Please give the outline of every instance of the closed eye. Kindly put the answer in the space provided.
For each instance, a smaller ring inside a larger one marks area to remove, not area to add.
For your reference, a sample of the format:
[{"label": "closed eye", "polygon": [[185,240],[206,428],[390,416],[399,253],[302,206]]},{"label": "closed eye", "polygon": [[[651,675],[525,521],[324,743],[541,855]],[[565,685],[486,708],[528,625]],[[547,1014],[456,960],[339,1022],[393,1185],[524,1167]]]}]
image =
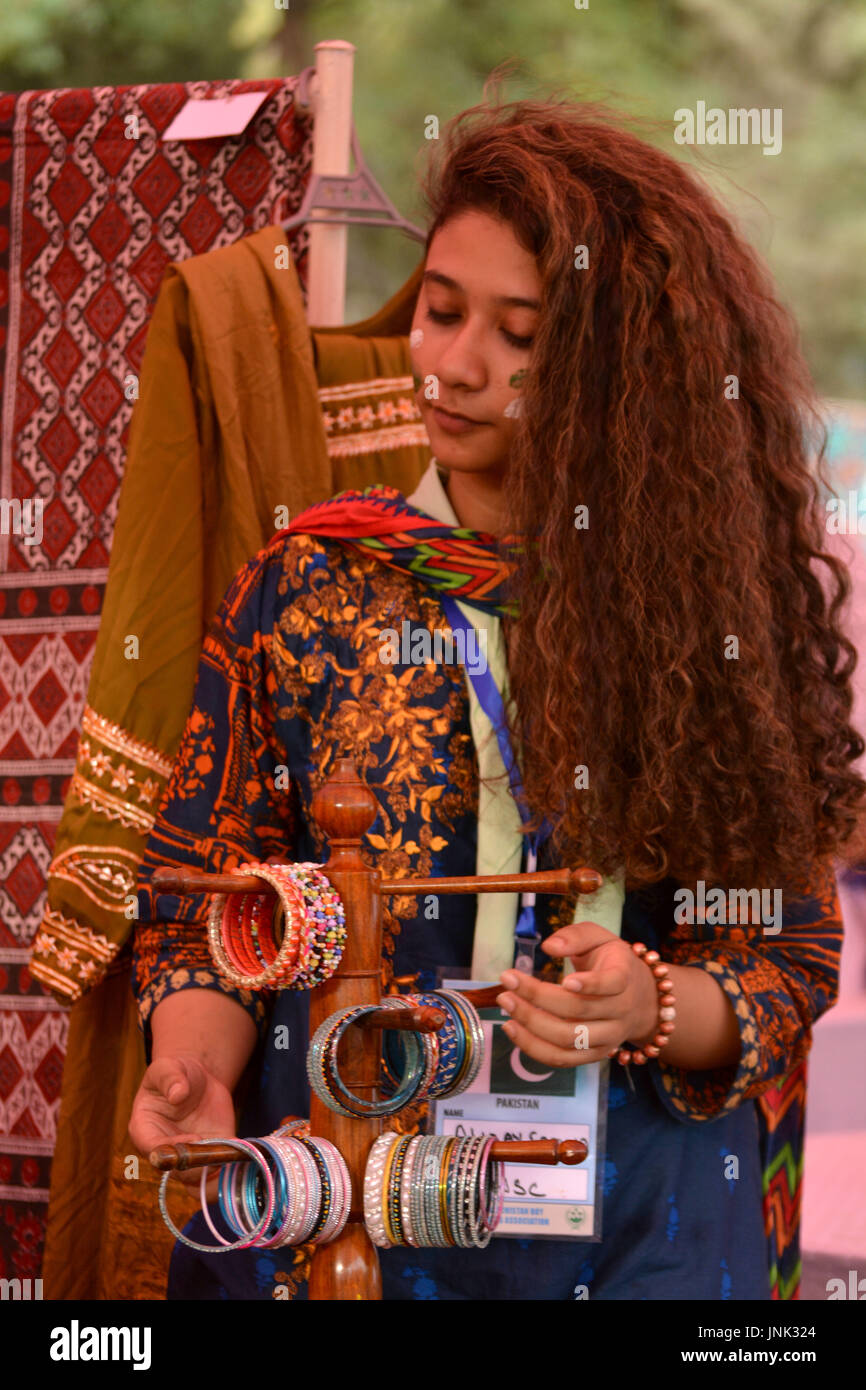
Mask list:
[{"label": "closed eye", "polygon": [[[458,313],[446,313],[428,307],[426,311],[426,317],[433,322],[440,324],[452,323],[460,317]],[[514,334],[503,328],[501,331],[506,340],[513,346],[523,349],[527,349],[531,347],[533,340],[532,336],[522,336]]]}]

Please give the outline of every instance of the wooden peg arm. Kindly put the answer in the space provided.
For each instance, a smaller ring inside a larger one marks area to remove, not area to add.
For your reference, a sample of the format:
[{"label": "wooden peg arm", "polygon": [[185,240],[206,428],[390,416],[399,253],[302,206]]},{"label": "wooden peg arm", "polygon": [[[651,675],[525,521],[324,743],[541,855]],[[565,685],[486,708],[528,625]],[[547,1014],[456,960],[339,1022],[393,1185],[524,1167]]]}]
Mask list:
[{"label": "wooden peg arm", "polygon": [[[596,871],[585,866],[577,869],[564,869],[500,876],[449,877],[378,882],[374,891],[383,896],[393,894],[419,895],[427,893],[446,894],[476,894],[480,892],[532,891],[558,895],[568,894],[574,891],[584,895],[594,893],[602,884],[602,876]],[[275,888],[263,879],[229,873],[206,873],[162,865],[152,874],[151,883],[155,892],[171,894],[226,893],[257,893],[274,894]],[[327,875],[327,863],[322,871]]]},{"label": "wooden peg arm", "polygon": [[565,895],[575,892],[582,895],[592,894],[602,886],[602,876],[596,870],[584,866],[574,869],[563,869],[495,876],[471,876],[391,881],[381,881],[375,889],[380,895],[401,894],[476,894],[480,892],[538,892],[556,895]]},{"label": "wooden peg arm", "polygon": [[477,989],[462,989],[458,988],[456,992],[463,994],[466,998],[470,1002],[478,1009],[492,1008],[496,1007],[496,998],[505,991],[505,986],[500,984]]},{"label": "wooden peg arm", "polygon": [[492,1158],[503,1162],[550,1166],[561,1164],[573,1166],[583,1162],[588,1154],[588,1146],[585,1141],[576,1138],[559,1141],[549,1139],[530,1141],[498,1141],[493,1144],[491,1151]]},{"label": "wooden peg arm", "polygon": [[161,866],[154,871],[151,880],[152,887],[157,893],[174,894],[223,893],[262,893],[275,894],[274,886],[262,879],[243,875],[204,873],[192,870]]},{"label": "wooden peg arm", "polygon": [[[558,1164],[573,1166],[585,1161],[589,1149],[583,1140],[570,1139],[561,1141],[549,1140],[523,1141],[496,1141],[491,1148],[491,1157],[495,1160],[536,1165],[552,1166]],[[245,1154],[219,1141],[203,1141],[160,1146],[149,1154],[149,1161],[154,1168],[161,1171],[184,1171],[207,1165],[218,1165],[236,1161],[243,1163],[251,1161]]]},{"label": "wooden peg arm", "polygon": [[354,1026],[367,1030],[376,1029],[411,1031],[426,1033],[436,1032],[443,1027],[446,1021],[446,1015],[443,1010],[432,1006],[420,1006],[410,1009],[399,1009],[383,1008],[354,1020]]},{"label": "wooden peg arm", "polygon": [[243,1151],[218,1141],[203,1141],[161,1145],[149,1154],[150,1165],[160,1171],[185,1171],[205,1166],[226,1164],[235,1161],[243,1163],[253,1161]]}]

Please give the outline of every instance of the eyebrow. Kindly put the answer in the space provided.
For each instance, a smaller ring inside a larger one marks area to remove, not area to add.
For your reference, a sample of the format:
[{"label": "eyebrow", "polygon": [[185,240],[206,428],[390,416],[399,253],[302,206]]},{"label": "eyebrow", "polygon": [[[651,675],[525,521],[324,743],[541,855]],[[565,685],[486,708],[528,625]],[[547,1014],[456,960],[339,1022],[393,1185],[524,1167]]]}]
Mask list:
[{"label": "eyebrow", "polygon": [[[541,304],[537,300],[511,296],[494,296],[494,302],[503,306],[516,307],[523,307],[534,310],[541,310]],[[440,284],[449,289],[464,292],[464,288],[457,281],[443,273],[433,270],[426,270],[423,275],[422,279],[425,283],[429,280]]]}]

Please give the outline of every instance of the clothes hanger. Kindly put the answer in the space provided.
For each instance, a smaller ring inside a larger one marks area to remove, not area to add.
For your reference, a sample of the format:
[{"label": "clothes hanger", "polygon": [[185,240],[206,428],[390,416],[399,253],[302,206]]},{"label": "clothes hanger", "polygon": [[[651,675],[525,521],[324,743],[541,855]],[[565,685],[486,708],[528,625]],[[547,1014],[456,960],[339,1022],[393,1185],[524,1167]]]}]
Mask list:
[{"label": "clothes hanger", "polygon": [[[371,173],[364,158],[353,121],[351,135],[351,146],[355,167],[355,173],[340,176],[314,174],[308,182],[300,208],[283,226],[287,234],[306,223],[350,224],[385,227],[395,227],[421,243],[426,243],[426,235],[423,230],[407,221],[399,212]],[[309,66],[300,73],[295,101],[301,110],[311,112],[309,81],[316,73],[316,66]],[[348,215],[313,215],[313,208],[334,208]]]}]

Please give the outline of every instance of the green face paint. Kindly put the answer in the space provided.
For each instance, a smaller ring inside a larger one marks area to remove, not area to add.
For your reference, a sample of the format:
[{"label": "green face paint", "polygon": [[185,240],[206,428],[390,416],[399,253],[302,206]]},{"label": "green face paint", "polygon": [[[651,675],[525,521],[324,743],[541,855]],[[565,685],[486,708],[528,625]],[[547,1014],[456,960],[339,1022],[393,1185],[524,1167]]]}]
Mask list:
[{"label": "green face paint", "polygon": [[527,375],[527,369],[521,369],[512,375],[509,380],[509,385],[512,387],[518,387],[522,384]]},{"label": "green face paint", "polygon": [[413,371],[412,378],[414,386],[416,391],[420,389],[423,383],[423,379],[417,375]]}]

